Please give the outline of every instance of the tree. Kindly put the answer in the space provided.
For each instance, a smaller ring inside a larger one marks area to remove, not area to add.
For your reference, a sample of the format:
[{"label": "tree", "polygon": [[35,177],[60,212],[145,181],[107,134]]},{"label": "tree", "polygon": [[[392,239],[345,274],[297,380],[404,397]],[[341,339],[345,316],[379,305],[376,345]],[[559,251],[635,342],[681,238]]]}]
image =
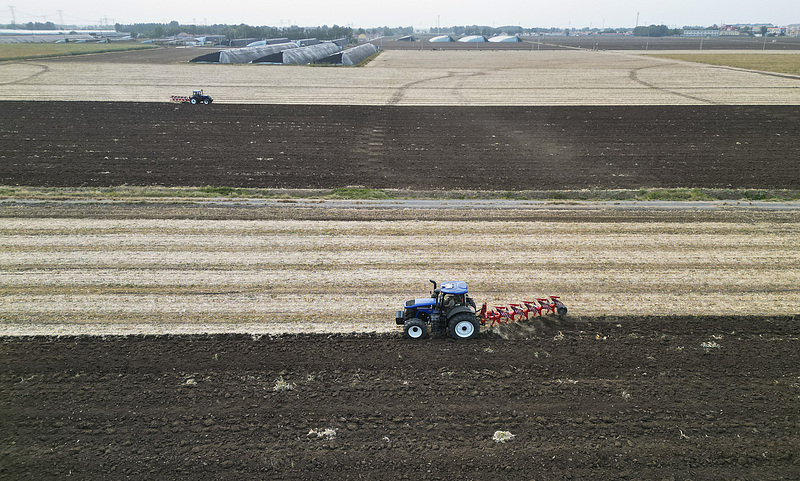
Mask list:
[{"label": "tree", "polygon": [[765,36],[768,30],[768,27],[766,26],[761,26],[760,29],[760,34],[763,36]]},{"label": "tree", "polygon": [[652,25],[648,26],[641,26],[634,29],[634,36],[661,37],[680,34],[680,30],[674,29],[670,29],[665,25]]}]

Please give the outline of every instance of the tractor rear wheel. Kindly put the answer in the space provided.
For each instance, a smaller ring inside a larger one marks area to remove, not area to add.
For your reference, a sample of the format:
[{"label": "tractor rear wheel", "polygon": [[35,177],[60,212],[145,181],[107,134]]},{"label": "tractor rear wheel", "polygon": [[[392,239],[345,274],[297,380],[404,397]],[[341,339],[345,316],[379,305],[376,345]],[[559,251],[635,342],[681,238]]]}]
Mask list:
[{"label": "tractor rear wheel", "polygon": [[406,338],[411,339],[423,339],[428,337],[428,329],[427,324],[423,321],[419,319],[412,319],[404,322],[404,334]]},{"label": "tractor rear wheel", "polygon": [[474,314],[463,312],[452,317],[449,322],[449,328],[452,339],[472,339],[478,335],[480,326],[478,321]]},{"label": "tractor rear wheel", "polygon": [[196,98],[192,98],[191,97],[190,102],[192,105],[196,105],[197,104],[197,100]]}]

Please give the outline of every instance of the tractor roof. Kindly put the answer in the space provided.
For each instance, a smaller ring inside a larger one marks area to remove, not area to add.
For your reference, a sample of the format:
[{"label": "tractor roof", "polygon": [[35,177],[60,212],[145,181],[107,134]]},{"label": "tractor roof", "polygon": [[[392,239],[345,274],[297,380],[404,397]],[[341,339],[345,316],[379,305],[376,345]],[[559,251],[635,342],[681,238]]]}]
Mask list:
[{"label": "tractor roof", "polygon": [[466,282],[462,281],[450,281],[442,283],[441,288],[441,292],[447,294],[454,294],[456,295],[461,294],[465,294],[468,292],[468,288]]}]

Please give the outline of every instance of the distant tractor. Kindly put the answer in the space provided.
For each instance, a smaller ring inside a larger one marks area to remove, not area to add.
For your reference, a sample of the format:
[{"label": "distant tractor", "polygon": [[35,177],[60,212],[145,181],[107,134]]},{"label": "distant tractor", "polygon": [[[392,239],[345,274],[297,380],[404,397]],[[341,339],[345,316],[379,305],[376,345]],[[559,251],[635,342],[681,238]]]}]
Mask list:
[{"label": "distant tractor", "polygon": [[175,102],[187,102],[196,105],[200,103],[207,105],[213,102],[213,98],[211,96],[204,94],[202,89],[198,90],[193,90],[192,96],[171,96],[171,100]]}]

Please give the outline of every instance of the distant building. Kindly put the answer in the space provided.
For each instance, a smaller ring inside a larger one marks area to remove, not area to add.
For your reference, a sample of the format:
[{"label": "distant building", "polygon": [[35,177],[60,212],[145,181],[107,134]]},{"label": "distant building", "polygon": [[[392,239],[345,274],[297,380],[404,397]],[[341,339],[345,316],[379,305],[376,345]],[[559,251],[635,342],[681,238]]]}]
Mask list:
[{"label": "distant building", "polygon": [[315,45],[321,43],[321,41],[315,38],[309,38],[305,39],[301,39],[296,41],[297,44],[302,47],[304,46]]},{"label": "distant building", "polygon": [[452,42],[454,41],[452,37],[448,35],[444,35],[440,36],[432,37],[429,41],[429,42],[436,43],[443,43]]},{"label": "distant building", "polygon": [[800,24],[793,24],[786,27],[786,34],[787,36],[796,37],[800,37]]},{"label": "distant building", "polygon": [[459,39],[458,42],[471,43],[478,43],[487,42],[487,40],[485,36],[479,35],[469,35],[471,36],[466,36]]},{"label": "distant building", "polygon": [[731,25],[723,25],[719,27],[719,36],[737,36],[741,34],[738,27]]},{"label": "distant building", "polygon": [[768,27],[767,30],[767,35],[773,35],[777,36],[782,35],[786,35],[786,27]]},{"label": "distant building", "polygon": [[716,29],[683,29],[683,37],[716,37],[720,35],[720,30]]},{"label": "distant building", "polygon": [[492,37],[488,39],[489,42],[498,43],[514,43],[521,42],[520,38],[516,36],[498,35],[499,36]]}]

